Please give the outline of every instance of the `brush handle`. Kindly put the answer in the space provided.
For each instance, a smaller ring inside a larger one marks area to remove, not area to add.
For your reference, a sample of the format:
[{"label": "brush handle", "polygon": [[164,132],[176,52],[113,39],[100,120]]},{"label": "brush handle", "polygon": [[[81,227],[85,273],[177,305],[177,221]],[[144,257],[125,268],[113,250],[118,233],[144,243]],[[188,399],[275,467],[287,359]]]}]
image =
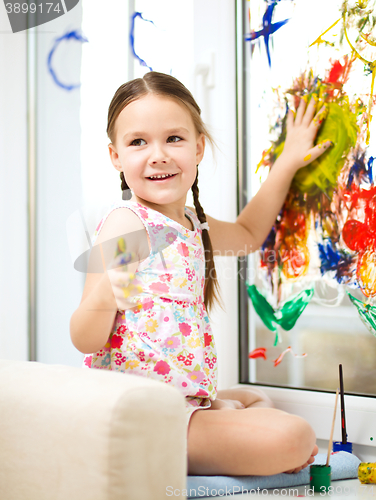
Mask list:
[{"label": "brush handle", "polygon": [[333,418],[332,424],[331,433],[329,441],[328,451],[327,456],[326,466],[329,466],[330,456],[330,455],[332,448],[333,438],[335,423],[336,412],[338,399],[339,392],[339,388],[337,388],[335,402]]},{"label": "brush handle", "polygon": [[339,364],[339,373],[340,389],[341,417],[341,422],[342,440],[342,444],[346,444],[347,442],[346,424],[345,415],[344,393],[343,377],[342,364]]}]

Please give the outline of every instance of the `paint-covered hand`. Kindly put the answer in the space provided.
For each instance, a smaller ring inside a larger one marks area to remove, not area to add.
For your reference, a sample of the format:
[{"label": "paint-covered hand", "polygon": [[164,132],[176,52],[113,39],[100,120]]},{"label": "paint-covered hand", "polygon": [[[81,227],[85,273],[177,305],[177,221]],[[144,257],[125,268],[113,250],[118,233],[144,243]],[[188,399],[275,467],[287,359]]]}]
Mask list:
[{"label": "paint-covered hand", "polygon": [[308,106],[306,105],[307,97],[302,97],[295,116],[292,110],[288,111],[286,126],[286,138],[284,148],[281,156],[283,156],[285,161],[291,168],[294,172],[304,166],[308,165],[324,153],[329,148],[334,145],[332,141],[326,139],[314,147],[315,138],[322,123],[325,119],[328,113],[328,107],[325,103],[316,113],[317,101],[315,94],[310,100]]},{"label": "paint-covered hand", "polygon": [[135,283],[135,274],[128,271],[127,263],[134,261],[135,257],[133,253],[124,253],[117,256],[112,262],[107,271],[109,279],[111,283],[112,290],[119,310],[129,309],[138,305],[135,303],[134,296],[138,294],[142,291],[142,287],[138,284]]}]

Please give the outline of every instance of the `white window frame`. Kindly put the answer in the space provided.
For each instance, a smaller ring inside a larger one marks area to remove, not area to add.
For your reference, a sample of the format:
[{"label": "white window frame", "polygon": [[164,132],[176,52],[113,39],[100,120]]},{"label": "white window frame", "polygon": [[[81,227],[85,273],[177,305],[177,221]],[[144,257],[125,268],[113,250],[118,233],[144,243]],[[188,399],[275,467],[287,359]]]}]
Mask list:
[{"label": "white window frame", "polygon": [[[306,389],[305,390],[284,388],[254,384],[245,384],[247,369],[239,358],[239,383],[234,387],[254,387],[263,390],[272,400],[276,408],[303,417],[311,424],[322,447],[327,446],[332,422],[335,398],[333,393]],[[238,214],[243,209],[247,201],[244,196],[246,188],[247,157],[245,140],[247,127],[245,92],[247,65],[247,57],[250,49],[244,42],[245,24],[245,16],[247,5],[247,0],[235,0],[236,13],[237,85],[237,125],[238,135],[237,139],[238,161]],[[371,396],[365,396],[345,395],[345,405],[346,423],[348,438],[353,444],[353,450],[362,461],[374,461],[376,450],[376,398]],[[248,337],[248,328],[244,328],[248,321],[248,311],[240,308],[241,302],[249,304],[244,282],[242,278],[239,282],[238,296],[239,304],[239,353],[249,352],[248,340],[244,337],[246,331]],[[338,417],[335,425],[334,440],[341,441],[340,417]],[[238,263],[243,268],[239,275],[244,276],[245,264]]]}]

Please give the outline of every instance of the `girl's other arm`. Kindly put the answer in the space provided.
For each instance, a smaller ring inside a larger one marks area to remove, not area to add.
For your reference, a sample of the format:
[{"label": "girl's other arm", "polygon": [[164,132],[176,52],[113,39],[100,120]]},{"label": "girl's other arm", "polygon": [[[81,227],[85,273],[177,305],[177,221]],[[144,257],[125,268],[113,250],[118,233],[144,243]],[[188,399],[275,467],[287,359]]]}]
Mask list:
[{"label": "girl's other arm", "polygon": [[[83,353],[92,353],[97,351],[105,345],[110,335],[118,308],[124,309],[134,307],[133,303],[126,306],[126,300],[119,298],[116,287],[118,278],[126,284],[130,274],[135,272],[140,262],[134,262],[127,265],[127,273],[115,269],[100,273],[88,273],[87,275],[81,303],[71,317],[70,326],[71,339],[76,348]],[[126,239],[126,234],[136,231],[144,230],[144,226],[137,216],[128,209],[117,209],[109,215],[96,241],[95,246],[121,236]],[[145,249],[140,253],[145,254]]]}]

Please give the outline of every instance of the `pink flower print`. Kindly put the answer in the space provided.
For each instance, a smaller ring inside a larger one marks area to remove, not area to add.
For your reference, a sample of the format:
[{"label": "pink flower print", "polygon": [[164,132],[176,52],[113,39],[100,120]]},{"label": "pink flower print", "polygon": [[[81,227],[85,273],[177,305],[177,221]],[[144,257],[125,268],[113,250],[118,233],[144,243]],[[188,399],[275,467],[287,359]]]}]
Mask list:
[{"label": "pink flower print", "polygon": [[176,348],[180,346],[180,340],[176,337],[171,336],[167,338],[163,344],[163,347],[168,347],[166,348],[172,349]]},{"label": "pink flower print", "polygon": [[124,334],[126,330],[126,326],[124,325],[122,325],[117,328],[117,333],[120,334]]},{"label": "pink flower print", "polygon": [[113,349],[117,348],[121,348],[121,347],[123,343],[123,339],[121,336],[117,335],[113,335],[111,339],[111,346]]},{"label": "pink flower print", "polygon": [[184,362],[184,363],[186,366],[190,366],[192,365],[192,361],[188,359],[187,358]]},{"label": "pink flower print", "polygon": [[184,322],[179,324],[179,329],[182,334],[184,337],[188,337],[190,335],[192,328],[191,330],[191,326]]},{"label": "pink flower print", "polygon": [[184,243],[179,243],[177,246],[177,250],[181,256],[185,257],[189,256],[189,250],[186,244]]},{"label": "pink flower print", "polygon": [[149,299],[148,299],[142,303],[144,310],[148,310],[152,308],[154,305],[154,304],[153,300]]},{"label": "pink flower print", "polygon": [[205,347],[211,346],[210,345],[212,341],[212,336],[205,332],[204,335],[204,337]]},{"label": "pink flower print", "polygon": [[141,216],[146,219],[148,218],[148,213],[144,210],[140,209],[139,211]]},{"label": "pink flower print", "polygon": [[214,368],[214,364],[213,363],[209,363],[209,368],[212,369]]},{"label": "pink flower print", "polygon": [[184,357],[186,356],[181,355],[177,356],[177,360],[182,362],[183,361],[187,358]]},{"label": "pink flower print", "polygon": [[169,373],[171,369],[169,365],[166,361],[159,360],[154,367],[153,371],[157,372],[160,375],[165,375]]},{"label": "pink flower print", "polygon": [[159,292],[163,293],[167,293],[169,290],[169,288],[167,284],[159,282],[155,282],[149,286],[149,290],[156,293]]},{"label": "pink flower print", "polygon": [[160,280],[164,281],[171,282],[171,278],[172,278],[171,274],[167,274],[169,273],[165,274],[160,276]]},{"label": "pink flower print", "polygon": [[88,356],[90,357],[85,357],[84,364],[90,368],[91,368],[92,360],[92,356]]},{"label": "pink flower print", "polygon": [[192,359],[190,360],[194,359],[194,354],[193,353],[189,353],[187,357],[189,358],[187,359]]},{"label": "pink flower print", "polygon": [[201,388],[200,388],[198,392],[194,395],[197,397],[200,396],[200,397],[204,396],[202,397],[208,397],[209,395],[209,393]]},{"label": "pink flower print", "polygon": [[171,244],[176,240],[177,236],[173,233],[167,233],[166,238],[166,242],[170,244]]},{"label": "pink flower print", "polygon": [[203,372],[196,370],[198,371],[193,371],[188,373],[187,376],[192,382],[199,383],[205,378],[205,376]]},{"label": "pink flower print", "polygon": [[138,354],[138,359],[139,357],[140,361],[145,361],[145,355],[144,351],[140,351]]}]

